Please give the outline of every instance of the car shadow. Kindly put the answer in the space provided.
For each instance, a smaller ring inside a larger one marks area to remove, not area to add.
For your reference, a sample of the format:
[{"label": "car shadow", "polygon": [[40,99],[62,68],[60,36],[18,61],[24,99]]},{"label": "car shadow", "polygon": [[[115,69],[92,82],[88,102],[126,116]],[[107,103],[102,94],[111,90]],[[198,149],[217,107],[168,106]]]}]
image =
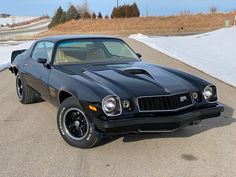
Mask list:
[{"label": "car shadow", "polygon": [[120,138],[121,138],[125,137],[122,135],[118,135],[109,137],[107,136],[103,137],[101,142],[96,145],[95,147],[99,147],[110,143]]},{"label": "car shadow", "polygon": [[36,104],[41,103],[46,101],[44,100],[40,97],[36,97],[33,103],[31,104]]},{"label": "car shadow", "polygon": [[47,102],[46,101],[39,97],[36,97],[32,103],[28,103],[31,105],[38,104],[43,102]]},{"label": "car shadow", "polygon": [[223,106],[225,106],[225,110],[220,117],[203,120],[200,124],[186,127],[176,132],[170,133],[147,134],[129,134],[125,136],[124,135],[123,142],[131,142],[138,141],[146,139],[163,138],[177,138],[190,137],[207,131],[216,128],[228,126],[236,122],[236,120],[233,116],[234,109],[226,105]]}]

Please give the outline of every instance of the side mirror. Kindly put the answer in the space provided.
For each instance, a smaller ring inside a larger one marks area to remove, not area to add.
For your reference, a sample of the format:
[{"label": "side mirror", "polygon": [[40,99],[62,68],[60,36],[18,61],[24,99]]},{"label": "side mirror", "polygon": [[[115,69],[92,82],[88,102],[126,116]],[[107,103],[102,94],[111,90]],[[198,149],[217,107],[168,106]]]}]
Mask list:
[{"label": "side mirror", "polygon": [[139,53],[136,53],[136,55],[140,58],[143,56]]},{"label": "side mirror", "polygon": [[37,62],[41,64],[46,64],[47,63],[47,59],[45,58],[41,58],[37,59]]}]

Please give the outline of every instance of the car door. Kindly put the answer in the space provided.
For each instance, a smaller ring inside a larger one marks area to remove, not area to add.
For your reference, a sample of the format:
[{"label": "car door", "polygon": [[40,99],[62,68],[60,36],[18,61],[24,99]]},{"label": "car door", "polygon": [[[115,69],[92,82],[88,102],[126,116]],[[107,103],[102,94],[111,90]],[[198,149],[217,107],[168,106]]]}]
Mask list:
[{"label": "car door", "polygon": [[[27,84],[37,91],[43,99],[48,100],[46,101],[51,101],[51,100],[48,87],[48,81],[49,75],[51,71],[50,67],[47,67],[51,61],[52,53],[54,45],[54,43],[45,41],[41,41],[36,44],[27,62],[27,64],[25,70],[27,75],[26,80]],[[47,63],[45,64],[38,63],[37,61],[39,58],[43,59],[47,59]]]}]

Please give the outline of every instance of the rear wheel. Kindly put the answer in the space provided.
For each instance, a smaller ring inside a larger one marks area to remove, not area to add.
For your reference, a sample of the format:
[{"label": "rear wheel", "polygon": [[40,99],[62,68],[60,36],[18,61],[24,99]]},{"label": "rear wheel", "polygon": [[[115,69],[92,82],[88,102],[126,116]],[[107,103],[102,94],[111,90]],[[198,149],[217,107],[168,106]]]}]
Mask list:
[{"label": "rear wheel", "polygon": [[71,97],[67,99],[60,105],[57,116],[58,127],[61,134],[61,135],[66,142],[72,146],[84,149],[93,147],[99,142],[100,138],[100,133],[96,131],[96,130],[93,124],[87,117],[81,108],[79,104],[74,98]]},{"label": "rear wheel", "polygon": [[24,104],[29,104],[34,102],[36,98],[36,92],[31,88],[27,85],[26,84],[20,76],[19,73],[16,78],[16,89],[17,95],[19,99],[20,102]]}]

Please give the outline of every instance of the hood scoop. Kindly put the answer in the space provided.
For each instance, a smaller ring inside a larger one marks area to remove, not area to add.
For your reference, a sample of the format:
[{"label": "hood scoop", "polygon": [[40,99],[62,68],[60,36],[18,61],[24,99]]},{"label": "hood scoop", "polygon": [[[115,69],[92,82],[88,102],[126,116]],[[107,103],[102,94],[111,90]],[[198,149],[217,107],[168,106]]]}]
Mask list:
[{"label": "hood scoop", "polygon": [[162,87],[158,81],[153,75],[146,71],[147,70],[136,68],[138,69],[134,68],[136,69],[128,69],[123,71],[129,74],[131,74],[139,78],[141,78],[146,81],[149,82],[150,82],[158,86],[158,87]]},{"label": "hood scoop", "polygon": [[124,70],[124,72],[134,75],[138,75],[136,76],[140,75],[144,75],[149,77],[155,80],[153,77],[150,73],[143,69],[127,69],[129,70]]},{"label": "hood scoop", "polygon": [[123,70],[126,72],[130,74],[137,75],[142,74],[146,75],[151,76],[148,72],[142,69],[131,69],[127,70]]}]

